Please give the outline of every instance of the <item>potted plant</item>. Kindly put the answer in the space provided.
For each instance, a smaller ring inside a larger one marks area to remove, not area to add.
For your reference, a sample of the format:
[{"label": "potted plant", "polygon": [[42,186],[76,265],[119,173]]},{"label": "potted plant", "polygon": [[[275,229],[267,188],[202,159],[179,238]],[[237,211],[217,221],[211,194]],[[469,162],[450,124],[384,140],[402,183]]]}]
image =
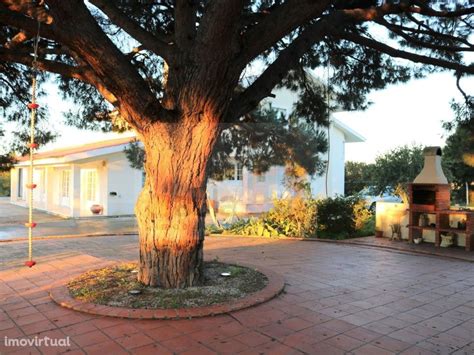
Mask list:
[{"label": "potted plant", "polygon": [[99,204],[93,204],[90,208],[91,212],[95,215],[98,215],[102,213],[103,211],[103,206]]}]

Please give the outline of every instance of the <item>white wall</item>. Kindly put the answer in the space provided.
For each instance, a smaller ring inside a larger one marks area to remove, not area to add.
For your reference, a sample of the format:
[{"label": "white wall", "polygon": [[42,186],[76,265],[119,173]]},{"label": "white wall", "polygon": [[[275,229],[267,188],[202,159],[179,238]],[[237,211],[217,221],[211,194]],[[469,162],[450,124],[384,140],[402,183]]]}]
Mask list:
[{"label": "white wall", "polygon": [[343,132],[342,132],[331,124],[329,132],[329,152],[323,155],[322,158],[327,161],[329,156],[329,161],[327,185],[327,194],[326,191],[326,172],[321,176],[315,176],[311,182],[311,189],[314,196],[319,198],[332,197],[339,195],[344,195],[344,179],[345,157],[345,138]]},{"label": "white wall", "polygon": [[[107,206],[106,214],[110,216],[117,215],[130,215],[134,214],[135,203],[142,188],[142,170],[132,169],[124,153],[116,153],[107,157],[108,187],[106,192]],[[117,195],[115,196],[111,195],[114,191]]]}]

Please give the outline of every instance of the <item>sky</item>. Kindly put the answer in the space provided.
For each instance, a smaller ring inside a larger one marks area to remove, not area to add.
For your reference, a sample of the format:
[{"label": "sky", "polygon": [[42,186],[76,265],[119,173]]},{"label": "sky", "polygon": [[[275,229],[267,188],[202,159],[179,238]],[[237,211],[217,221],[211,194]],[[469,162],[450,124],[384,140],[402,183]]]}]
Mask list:
[{"label": "sky", "polygon": [[[336,113],[335,117],[365,137],[366,141],[362,143],[348,143],[345,150],[346,154],[346,161],[373,162],[376,156],[402,145],[418,144],[424,146],[438,145],[443,147],[447,133],[442,129],[442,122],[452,120],[454,115],[450,107],[451,99],[461,100],[462,96],[457,89],[454,76],[449,72],[430,74],[424,79],[412,80],[408,83],[392,85],[385,89],[372,92],[368,98],[373,104],[365,111]],[[62,113],[72,106],[61,98],[53,85],[46,86],[48,97],[42,99],[47,101],[50,108],[51,118],[49,122],[61,134],[55,143],[51,143],[42,149],[46,150],[117,137],[117,134],[106,134],[99,132],[79,130],[62,124]],[[464,91],[470,94],[474,93],[474,78],[466,78],[461,81]],[[6,128],[13,129],[12,125]]]},{"label": "sky", "polygon": [[[404,84],[393,85],[383,90],[371,92],[368,99],[374,103],[364,112],[346,112],[336,114],[336,118],[355,130],[367,139],[364,143],[351,143],[346,145],[346,161],[352,161],[373,162],[376,156],[398,146],[416,144],[424,146],[444,146],[447,133],[442,127],[442,121],[451,121],[455,118],[450,106],[451,99],[462,100],[462,96],[456,87],[456,80],[451,72],[431,74],[423,79],[413,80]],[[461,86],[465,92],[472,95],[474,91],[474,77],[461,79]]]}]

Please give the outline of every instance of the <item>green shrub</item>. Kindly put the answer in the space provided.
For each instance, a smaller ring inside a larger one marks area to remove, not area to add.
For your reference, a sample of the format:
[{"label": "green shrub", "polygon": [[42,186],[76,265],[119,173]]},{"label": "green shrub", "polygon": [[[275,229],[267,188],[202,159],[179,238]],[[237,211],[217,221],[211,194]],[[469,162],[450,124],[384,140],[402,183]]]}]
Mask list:
[{"label": "green shrub", "polygon": [[266,215],[266,217],[270,222],[274,226],[279,230],[280,234],[291,237],[316,237],[317,229],[317,205],[316,200],[309,198],[303,198],[298,196],[290,198],[274,200],[274,208],[269,211]]},{"label": "green shrub", "polygon": [[355,224],[353,216],[353,209],[356,202],[356,198],[350,197],[336,196],[338,197],[318,200],[317,204],[318,212],[318,227],[321,232],[329,237],[332,235],[337,236],[347,237],[351,235],[355,232]]},{"label": "green shrub", "polygon": [[219,227],[213,224],[209,224],[211,225],[206,225],[205,230],[205,235],[207,236],[211,234],[222,234],[223,232],[223,228],[221,227]]},{"label": "green shrub", "polygon": [[269,221],[264,215],[258,218],[243,219],[232,224],[226,227],[224,233],[226,234],[249,235],[259,236],[264,237],[273,237],[284,236],[279,233],[278,228]]},{"label": "green shrub", "polygon": [[274,201],[274,208],[257,218],[242,219],[223,227],[223,234],[251,235],[265,237],[276,237],[280,236],[308,238],[317,236],[321,238],[340,239],[363,236],[373,235],[374,231],[375,219],[373,215],[366,207],[364,201],[357,197],[339,197],[316,200],[311,198],[293,197]]},{"label": "green shrub", "polygon": [[358,237],[373,236],[375,233],[375,216],[376,215],[372,214],[369,219],[365,222],[360,229],[356,229],[355,235],[353,236]]},{"label": "green shrub", "polygon": [[328,198],[318,201],[318,236],[322,238],[341,239],[362,236],[373,235],[375,220],[373,214],[365,205],[365,201],[356,196],[345,197],[341,196],[333,198]]},{"label": "green shrub", "polygon": [[8,172],[0,172],[0,196],[10,196],[10,173]]},{"label": "green shrub", "polygon": [[353,218],[355,226],[355,230],[358,231],[363,229],[371,220],[374,215],[366,206],[366,202],[362,199],[356,199],[353,205]]},{"label": "green shrub", "polygon": [[276,237],[280,236],[295,237],[315,237],[317,229],[316,206],[316,201],[312,199],[304,199],[300,197],[295,197],[291,198],[274,200],[274,208],[257,218],[252,218],[244,220],[240,220],[230,225],[225,227],[225,234],[253,235],[267,237]]}]

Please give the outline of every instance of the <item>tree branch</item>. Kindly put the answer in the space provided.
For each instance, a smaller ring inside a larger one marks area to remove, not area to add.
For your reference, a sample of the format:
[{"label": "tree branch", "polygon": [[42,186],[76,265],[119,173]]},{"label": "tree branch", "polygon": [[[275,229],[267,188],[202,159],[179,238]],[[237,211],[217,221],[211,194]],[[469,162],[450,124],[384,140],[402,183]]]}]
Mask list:
[{"label": "tree branch", "polygon": [[34,2],[36,1],[26,0],[0,0],[0,4],[4,5],[8,10],[26,15],[34,19],[43,23],[50,24],[53,22],[53,19],[44,6],[39,5]]},{"label": "tree branch", "polygon": [[66,2],[59,0],[47,0],[51,14],[56,18],[61,18],[60,24],[55,23],[55,32],[58,36],[58,41],[69,48],[76,54],[78,58],[90,68],[103,86],[116,97],[116,105],[128,123],[138,130],[142,130],[150,124],[151,120],[162,121],[171,121],[175,119],[174,113],[163,108],[159,101],[149,88],[134,66],[129,60],[126,55],[121,52],[102,30],[82,0],[70,0]]},{"label": "tree branch", "polygon": [[406,59],[414,62],[427,64],[441,67],[471,74],[474,74],[474,66],[472,65],[467,66],[465,65],[440,59],[430,57],[396,49],[380,42],[378,42],[369,38],[352,33],[347,33],[333,32],[335,36],[341,39],[345,39],[352,42],[378,51],[389,55],[395,57]]},{"label": "tree branch", "polygon": [[247,63],[260,54],[274,45],[278,41],[299,27],[322,14],[325,9],[330,5],[331,1],[318,1],[315,5],[315,1],[309,0],[289,0],[282,5],[278,6],[268,14],[256,25],[250,28],[243,36],[244,50],[241,56],[241,63]]},{"label": "tree branch", "polygon": [[474,51],[474,46],[471,45],[466,47],[458,46],[443,45],[439,45],[420,40],[416,38],[412,37],[399,28],[399,26],[393,25],[383,19],[375,20],[375,22],[385,27],[391,31],[404,39],[408,42],[414,45],[435,50],[443,51],[460,52],[466,51],[466,52],[470,51]]},{"label": "tree branch", "polygon": [[247,89],[233,98],[230,107],[227,121],[230,122],[237,120],[245,114],[255,108],[262,99],[271,95],[273,88],[282,81],[286,73],[297,66],[302,56],[319,40],[323,39],[325,34],[328,30],[328,23],[324,18],[306,28],[285,50],[281,51],[277,59],[271,64],[266,69]]},{"label": "tree branch", "polygon": [[171,60],[173,53],[172,45],[169,44],[164,34],[160,37],[154,35],[144,29],[137,23],[131,19],[118,8],[114,4],[112,1],[106,0],[91,0],[89,1],[102,11],[106,15],[107,15],[112,22],[129,34],[139,42],[147,49],[162,57],[167,61]]},{"label": "tree branch", "polygon": [[[16,28],[25,32],[30,36],[36,35],[38,27],[37,21],[22,14],[11,10],[5,10],[4,6],[0,4],[0,23]],[[42,37],[54,39],[54,36],[50,25],[42,24],[41,31]]]},{"label": "tree branch", "polygon": [[189,48],[196,36],[196,30],[197,2],[192,1],[188,0],[176,0],[175,5],[175,19],[174,24],[176,41],[181,50],[185,50]]},{"label": "tree branch", "polygon": [[[46,71],[58,74],[63,76],[80,80],[85,81],[81,68],[45,59],[37,59],[37,67],[39,70]],[[0,60],[8,62],[13,62],[31,67],[32,67],[33,63],[33,57],[30,55],[0,50]]]},{"label": "tree branch", "polygon": [[[450,41],[457,42],[464,44],[472,48],[473,44],[463,38],[459,37],[452,36],[447,34],[438,32],[431,28],[427,26],[423,23],[414,18],[410,15],[406,16],[416,23],[420,27],[422,27],[426,29],[406,27],[406,26],[396,25],[385,20],[384,21],[388,23],[390,27],[393,27],[398,29],[401,31],[430,36]],[[381,20],[383,19],[378,19],[377,21]]]},{"label": "tree branch", "polygon": [[[218,55],[227,55],[230,50],[236,52],[241,48],[237,48],[233,44],[238,35],[238,30],[239,20],[246,0],[219,0],[217,1],[210,1],[206,6],[197,33],[196,39],[197,43],[196,47],[199,51],[199,56],[202,58],[208,56],[214,58]],[[224,42],[226,45],[222,45]]]},{"label": "tree branch", "polygon": [[434,17],[438,17],[453,18],[468,15],[474,13],[474,8],[470,7],[466,8],[462,8],[454,11],[438,11],[431,8],[421,1],[415,1],[414,2],[418,7],[413,7],[411,12],[417,13],[428,16]]}]

